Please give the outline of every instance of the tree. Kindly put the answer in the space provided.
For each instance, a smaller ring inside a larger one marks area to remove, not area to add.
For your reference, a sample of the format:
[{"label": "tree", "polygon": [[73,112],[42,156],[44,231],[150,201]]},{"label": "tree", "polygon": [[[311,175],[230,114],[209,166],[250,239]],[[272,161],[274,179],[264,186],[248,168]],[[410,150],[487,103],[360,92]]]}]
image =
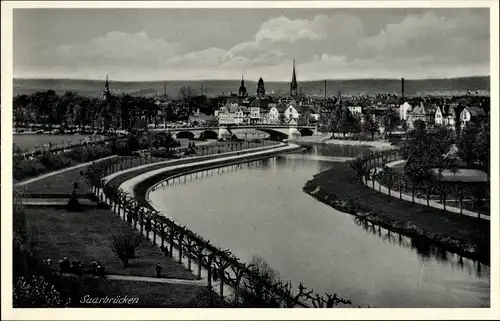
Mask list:
[{"label": "tree", "polygon": [[243,284],[244,290],[242,293],[241,297],[243,301],[243,306],[260,307],[278,307],[277,302],[270,295],[269,291],[266,291],[268,284],[275,284],[279,282],[279,275],[277,271],[270,267],[266,260],[257,256],[253,256],[250,261],[249,270],[256,274],[258,276],[244,279]]},{"label": "tree", "polygon": [[365,115],[365,118],[363,126],[364,131],[370,134],[373,141],[374,138],[374,135],[379,131],[379,127],[378,125],[371,116],[372,115]]},{"label": "tree", "polygon": [[490,125],[489,120],[484,120],[480,125],[480,127],[476,137],[476,142],[473,148],[473,153],[477,158],[479,168],[487,173],[489,179],[490,167]]},{"label": "tree", "polygon": [[399,116],[394,110],[391,109],[386,111],[382,117],[383,124],[388,137],[390,137],[394,129],[396,128],[400,121]]},{"label": "tree", "polygon": [[183,101],[184,107],[187,108],[185,107],[189,108],[189,114],[191,114],[191,102],[193,98],[195,95],[195,91],[189,86],[182,86],[179,91],[178,94],[178,98]]},{"label": "tree", "polygon": [[466,163],[468,167],[472,167],[474,163],[478,160],[477,149],[475,146],[477,137],[478,137],[479,131],[475,124],[468,124],[464,129],[457,142],[458,154]]},{"label": "tree", "polygon": [[126,232],[122,231],[112,235],[113,241],[111,245],[113,252],[117,254],[117,255],[124,265],[124,269],[128,267],[129,263],[129,259],[135,258],[136,251],[142,242],[142,238],[130,231]]},{"label": "tree", "polygon": [[388,189],[388,195],[391,196],[391,190],[394,185],[395,181],[396,183],[396,178],[390,167],[384,166],[384,167],[381,172],[381,182],[385,183],[385,184]]},{"label": "tree", "polygon": [[357,176],[357,181],[361,181],[364,176],[366,175],[367,171],[367,169],[364,160],[360,158],[357,158],[353,161],[349,162],[349,167],[355,171]]},{"label": "tree", "polygon": [[354,115],[351,112],[348,108],[339,108],[337,112],[338,113],[337,118],[339,119],[338,126],[338,127],[344,138],[345,138],[346,133],[350,133],[355,132],[359,129],[358,123],[359,125],[359,119]]},{"label": "tree", "polygon": [[284,124],[286,120],[286,117],[284,113],[279,113],[279,118],[278,116],[279,122],[280,124]]}]

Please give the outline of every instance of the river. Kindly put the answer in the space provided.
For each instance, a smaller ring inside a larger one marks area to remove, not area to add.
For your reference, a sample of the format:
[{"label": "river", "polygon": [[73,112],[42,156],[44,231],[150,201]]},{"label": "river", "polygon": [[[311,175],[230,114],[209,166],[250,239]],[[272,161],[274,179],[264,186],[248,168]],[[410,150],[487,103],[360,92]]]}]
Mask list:
[{"label": "river", "polygon": [[294,153],[256,162],[212,170],[184,183],[158,189],[150,194],[152,204],[164,213],[220,247],[229,249],[245,262],[255,254],[267,260],[270,266],[277,270],[282,279],[291,281],[296,286],[301,280],[305,286],[319,293],[330,292],[351,300],[355,306],[387,308],[447,308],[488,307],[490,303],[490,272],[489,267],[436,248],[416,244],[409,238],[381,229],[357,223],[352,215],[342,213],[318,201],[302,191],[303,184],[315,174],[329,168],[331,162],[341,162],[370,151],[366,148],[343,146],[315,146],[312,150],[302,153]]}]

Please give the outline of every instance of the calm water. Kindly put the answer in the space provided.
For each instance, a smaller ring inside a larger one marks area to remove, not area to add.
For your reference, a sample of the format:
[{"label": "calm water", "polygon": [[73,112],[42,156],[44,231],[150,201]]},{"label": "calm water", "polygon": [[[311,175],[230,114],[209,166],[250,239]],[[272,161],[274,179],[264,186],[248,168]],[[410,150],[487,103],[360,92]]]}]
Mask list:
[{"label": "calm water", "polygon": [[488,267],[441,250],[412,242],[412,240],[379,228],[357,223],[353,216],[339,212],[321,203],[302,191],[302,187],[314,174],[329,168],[332,161],[344,161],[348,158],[367,152],[367,149],[328,146],[315,148],[307,153],[297,153],[257,162],[218,169],[188,177],[187,182],[159,189],[149,195],[153,204],[169,216],[221,247],[229,249],[243,260],[248,261],[253,254],[263,257],[279,272],[282,279],[290,280],[297,285],[300,281],[317,292],[335,292],[362,307],[489,307],[490,272]]}]

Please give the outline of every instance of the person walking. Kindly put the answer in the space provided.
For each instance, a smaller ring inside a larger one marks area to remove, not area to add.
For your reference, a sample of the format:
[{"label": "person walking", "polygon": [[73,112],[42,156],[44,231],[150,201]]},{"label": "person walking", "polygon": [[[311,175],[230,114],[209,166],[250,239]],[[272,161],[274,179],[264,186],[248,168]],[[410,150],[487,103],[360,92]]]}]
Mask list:
[{"label": "person walking", "polygon": [[161,276],[161,271],[162,267],[159,261],[156,266],[157,278],[160,278]]}]

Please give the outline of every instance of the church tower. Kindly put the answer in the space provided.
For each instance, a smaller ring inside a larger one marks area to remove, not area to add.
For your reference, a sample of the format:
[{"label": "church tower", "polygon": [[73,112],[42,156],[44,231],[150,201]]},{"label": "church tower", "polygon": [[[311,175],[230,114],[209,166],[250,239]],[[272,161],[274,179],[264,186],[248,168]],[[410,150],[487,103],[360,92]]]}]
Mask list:
[{"label": "church tower", "polygon": [[245,86],[244,83],[243,75],[242,74],[241,84],[239,88],[239,97],[242,98],[247,97],[247,91]]},{"label": "church tower", "polygon": [[297,89],[298,91],[298,86],[296,77],[295,64],[295,59],[293,59],[293,65],[292,80],[290,86],[290,96],[295,99],[297,98],[298,94]]},{"label": "church tower", "polygon": [[106,80],[104,90],[102,95],[102,99],[104,100],[108,100],[111,94],[109,88],[109,84],[108,75],[106,75]]},{"label": "church tower", "polygon": [[265,94],[264,82],[262,78],[261,77],[258,81],[257,92],[257,96],[260,98],[264,98]]}]

